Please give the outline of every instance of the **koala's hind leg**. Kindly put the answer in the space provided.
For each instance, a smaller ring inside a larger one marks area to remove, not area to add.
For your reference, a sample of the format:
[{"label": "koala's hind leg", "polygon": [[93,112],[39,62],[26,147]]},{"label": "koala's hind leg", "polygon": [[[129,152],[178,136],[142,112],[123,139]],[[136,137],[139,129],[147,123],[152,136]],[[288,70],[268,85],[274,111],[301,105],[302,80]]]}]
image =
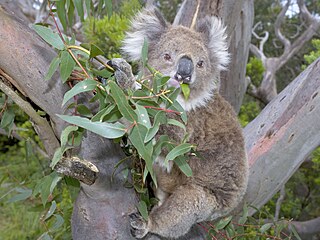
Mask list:
[{"label": "koala's hind leg", "polygon": [[[136,225],[131,223],[133,236],[135,231],[140,232],[142,231],[146,233],[151,232],[167,238],[177,238],[186,234],[187,234],[194,223],[204,221],[210,216],[217,205],[215,199],[200,186],[188,184],[179,187],[164,201],[162,205],[153,209],[150,214],[148,222],[145,224],[141,224],[139,229],[134,229]],[[140,229],[145,227],[148,229]]]}]

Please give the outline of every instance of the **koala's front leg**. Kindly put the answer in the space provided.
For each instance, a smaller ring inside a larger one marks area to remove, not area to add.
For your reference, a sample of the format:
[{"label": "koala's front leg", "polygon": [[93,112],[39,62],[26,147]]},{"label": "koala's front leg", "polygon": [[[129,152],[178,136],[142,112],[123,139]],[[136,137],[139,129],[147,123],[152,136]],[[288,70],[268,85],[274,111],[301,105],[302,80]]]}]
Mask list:
[{"label": "koala's front leg", "polygon": [[136,87],[136,83],[135,76],[133,75],[131,66],[125,60],[121,58],[114,58],[108,62],[108,65],[112,67],[115,70],[114,75],[117,82],[119,86],[123,89],[135,89]]},{"label": "koala's front leg", "polygon": [[188,233],[191,228],[195,223],[204,221],[208,219],[215,210],[219,212],[217,199],[206,190],[199,186],[192,184],[187,184],[179,187],[167,198],[161,206],[153,208],[147,222],[137,213],[130,215],[131,232],[134,237],[138,238],[142,238],[149,232],[159,235],[166,238],[178,238]]}]

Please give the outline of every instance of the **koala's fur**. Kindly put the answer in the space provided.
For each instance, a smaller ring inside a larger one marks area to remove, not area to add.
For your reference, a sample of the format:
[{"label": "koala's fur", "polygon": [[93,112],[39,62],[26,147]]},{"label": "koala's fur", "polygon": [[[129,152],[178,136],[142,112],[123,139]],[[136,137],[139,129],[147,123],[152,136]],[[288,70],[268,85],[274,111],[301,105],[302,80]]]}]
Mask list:
[{"label": "koala's fur", "polygon": [[[161,204],[152,210],[146,223],[138,214],[131,214],[131,233],[138,238],[142,238],[149,232],[170,238],[177,238],[186,234],[195,223],[218,218],[227,214],[234,209],[241,200],[246,190],[248,178],[248,167],[242,131],[232,107],[218,94],[220,70],[224,70],[229,60],[227,49],[225,30],[220,20],[214,17],[203,19],[193,30],[182,26],[171,26],[166,22],[158,11],[153,8],[148,8],[139,13],[132,22],[131,30],[127,34],[124,42],[123,51],[133,60],[139,60],[145,37],[149,43],[148,64],[166,75],[170,76],[172,81],[175,81],[175,74],[182,57],[186,57],[194,66],[189,86],[191,91],[189,99],[186,101],[182,95],[177,98],[186,111],[188,116],[187,131],[190,135],[188,142],[195,144],[203,159],[192,156],[188,162],[193,172],[193,177],[186,177],[174,164],[170,170],[162,168],[161,161],[154,166],[159,186],[156,192]],[[178,141],[183,135],[181,128],[167,125],[162,131]]]}]

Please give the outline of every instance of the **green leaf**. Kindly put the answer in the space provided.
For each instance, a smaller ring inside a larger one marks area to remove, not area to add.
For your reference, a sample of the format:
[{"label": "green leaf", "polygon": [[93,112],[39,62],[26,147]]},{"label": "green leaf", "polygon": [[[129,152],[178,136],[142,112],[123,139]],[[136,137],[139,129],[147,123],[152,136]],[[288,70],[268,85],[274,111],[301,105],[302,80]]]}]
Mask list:
[{"label": "green leaf", "polygon": [[34,190],[33,194],[34,196],[40,193],[41,198],[43,206],[46,204],[49,196],[52,192],[53,190],[52,186],[51,188],[53,182],[57,182],[57,179],[59,176],[56,172],[52,172],[51,174],[44,177],[39,181]]},{"label": "green leaf", "polygon": [[107,14],[109,18],[112,16],[112,0],[105,0],[105,5],[107,10]]},{"label": "green leaf", "polygon": [[63,50],[65,47],[63,42],[60,37],[58,33],[54,33],[50,28],[39,25],[33,25],[33,29],[37,32],[38,35],[49,44],[55,48],[59,50]]},{"label": "green leaf", "polygon": [[62,159],[64,151],[67,149],[64,148],[63,150],[60,146],[59,148],[57,148],[51,161],[50,166],[53,169],[58,162]]},{"label": "green leaf", "polygon": [[11,202],[16,202],[25,200],[29,198],[32,194],[32,190],[31,189],[23,188],[18,188],[14,189],[18,192],[18,194],[9,199],[8,202],[13,203]]},{"label": "green leaf", "polygon": [[109,79],[112,75],[113,73],[111,72],[107,69],[100,70],[92,69],[92,71],[96,76],[100,76],[104,78]]},{"label": "green leaf", "polygon": [[11,125],[13,124],[15,116],[15,112],[14,114],[13,108],[9,107],[11,108],[6,109],[3,114],[1,118],[0,128],[6,129]]},{"label": "green leaf", "polygon": [[69,91],[65,93],[62,105],[65,105],[66,102],[76,95],[83,92],[93,91],[96,87],[98,84],[97,82],[93,80],[88,79],[83,81],[82,81],[78,83],[71,89]]},{"label": "green leaf", "polygon": [[108,84],[110,86],[111,92],[112,97],[118,106],[119,110],[123,116],[123,117],[132,122],[137,122],[138,120],[138,118],[136,114],[132,108],[129,104],[126,96],[122,90],[115,82],[111,81],[109,81]]},{"label": "green leaf", "polygon": [[[163,150],[164,145],[169,145],[171,144],[173,146],[170,142],[170,140],[168,136],[166,135],[161,135],[158,140],[154,146],[153,156],[155,157],[155,158],[160,155],[162,148]],[[172,148],[173,150],[173,147]]]},{"label": "green leaf", "polygon": [[52,201],[51,204],[50,208],[47,213],[44,219],[45,220],[46,220],[51,217],[56,209],[57,206],[55,201]]},{"label": "green leaf", "polygon": [[243,213],[241,217],[239,218],[238,223],[242,225],[246,223],[248,216],[248,208],[247,204],[244,204],[243,209]]},{"label": "green leaf", "polygon": [[187,157],[183,156],[179,156],[175,158],[174,161],[180,169],[187,177],[191,177],[192,175],[192,170],[189,165],[186,161]]},{"label": "green leaf", "polygon": [[50,233],[46,232],[42,234],[37,240],[53,240],[53,238],[48,234]]},{"label": "green leaf", "polygon": [[224,218],[219,221],[219,222],[215,224],[215,228],[218,230],[224,229],[231,221],[232,220],[232,216],[230,216],[225,218]]},{"label": "green leaf", "polygon": [[121,137],[125,134],[127,130],[123,124],[117,122],[117,123],[94,122],[93,122],[88,119],[77,116],[74,116],[58,115],[60,118],[67,122],[71,124],[74,124],[88,130],[106,138],[113,139]]},{"label": "green leaf", "polygon": [[147,203],[146,205],[145,201],[140,201],[137,207],[141,215],[144,219],[145,220],[147,221],[148,219],[148,214]]},{"label": "green leaf", "polygon": [[290,226],[291,228],[292,233],[293,233],[297,240],[301,240],[301,238],[298,233],[294,225],[291,224]]},{"label": "green leaf", "polygon": [[54,231],[59,229],[60,228],[61,228],[64,223],[64,220],[62,216],[58,214],[54,214],[55,219],[56,219],[53,225],[50,229],[50,230]]},{"label": "green leaf", "polygon": [[66,0],[61,0],[56,2],[57,13],[60,21],[63,27],[65,33],[66,31],[67,33],[67,24],[66,11],[65,6]]},{"label": "green leaf", "polygon": [[165,163],[167,164],[169,160],[173,160],[177,157],[182,155],[190,151],[194,146],[192,144],[186,143],[182,143],[171,150],[167,155],[165,159]]},{"label": "green leaf", "polygon": [[91,44],[90,51],[90,58],[93,58],[99,55],[103,55],[104,53],[99,47],[93,44]]},{"label": "green leaf", "polygon": [[228,226],[227,224],[226,230],[227,236],[232,239],[233,239],[232,236],[233,238],[236,234],[233,224],[229,224]]},{"label": "green leaf", "polygon": [[151,155],[152,157],[153,147],[151,142],[150,142],[146,144],[145,145],[144,140],[148,130],[145,126],[139,123],[135,126],[134,126],[131,132],[128,137],[131,142],[133,145],[137,150],[139,154],[144,160],[146,163],[147,168],[150,173],[153,173],[153,166]]},{"label": "green leaf", "polygon": [[76,64],[74,60],[71,55],[70,55],[68,51],[62,51],[61,54],[60,71],[60,75],[63,82],[64,82],[68,79],[72,72]]},{"label": "green leaf", "polygon": [[165,112],[161,111],[159,111],[156,115],[154,119],[154,123],[152,128],[149,129],[144,141],[145,143],[150,141],[156,134],[158,131],[161,124],[165,124],[167,119],[166,120],[166,116]]},{"label": "green leaf", "polygon": [[53,75],[57,69],[59,65],[60,61],[60,59],[58,56],[54,58],[51,62],[47,73],[45,77],[45,80],[47,80],[51,79]]},{"label": "green leaf", "polygon": [[83,1],[75,0],[73,0],[73,2],[77,10],[77,12],[81,20],[82,23],[84,20],[84,12],[83,5]]},{"label": "green leaf", "polygon": [[188,84],[183,84],[185,83],[181,84],[180,85],[181,89],[184,96],[185,100],[189,100],[188,99],[190,95],[190,88]]},{"label": "green leaf", "polygon": [[263,225],[262,225],[259,230],[261,233],[264,233],[270,229],[273,225],[273,223],[267,223]]},{"label": "green leaf", "polygon": [[91,118],[93,115],[90,110],[86,105],[82,104],[78,104],[76,108],[77,112],[82,116],[86,117]]},{"label": "green leaf", "polygon": [[52,193],[57,185],[61,180],[62,178],[57,172],[53,172],[52,175],[52,181],[50,187],[50,193]]},{"label": "green leaf", "polygon": [[74,2],[72,2],[69,0],[67,0],[67,10],[68,8],[67,13],[68,23],[71,28],[73,26],[74,16],[75,10],[74,12],[75,7],[73,3]]},{"label": "green leaf", "polygon": [[177,126],[181,128],[186,132],[186,126],[182,123],[174,119],[168,119],[167,122],[167,124],[173,125]]},{"label": "green leaf", "polygon": [[141,54],[142,63],[145,68],[148,58],[148,42],[146,38],[144,38],[144,41]]},{"label": "green leaf", "polygon": [[147,110],[142,106],[137,104],[135,105],[136,107],[135,111],[138,117],[138,122],[140,123],[149,129],[150,127],[151,129],[151,124],[149,116]]},{"label": "green leaf", "polygon": [[64,148],[66,145],[68,141],[69,135],[70,133],[78,130],[78,127],[76,126],[68,126],[62,131],[61,136],[61,148]]},{"label": "green leaf", "polygon": [[101,110],[95,115],[91,118],[92,123],[93,122],[98,121],[102,122],[104,117],[108,114],[115,108],[116,108],[116,105],[114,104],[110,104],[108,107],[104,108]]},{"label": "green leaf", "polygon": [[184,123],[186,124],[187,122],[187,115],[183,108],[182,107],[179,103],[178,101],[174,101],[172,105],[168,108],[171,110],[177,111],[180,112],[180,116]]}]

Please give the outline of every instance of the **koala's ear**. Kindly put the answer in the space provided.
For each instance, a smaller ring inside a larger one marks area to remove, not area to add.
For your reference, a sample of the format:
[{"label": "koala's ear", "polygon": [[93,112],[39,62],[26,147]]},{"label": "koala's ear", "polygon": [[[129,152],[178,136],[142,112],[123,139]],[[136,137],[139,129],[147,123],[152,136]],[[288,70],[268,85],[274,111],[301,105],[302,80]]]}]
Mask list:
[{"label": "koala's ear", "polygon": [[126,34],[125,38],[123,42],[122,50],[129,58],[129,60],[139,60],[141,57],[141,52],[145,38],[149,42],[149,47],[160,39],[161,35],[165,32],[167,28],[167,24],[165,20],[161,14],[155,7],[150,7],[143,10],[132,20],[131,25],[129,30]]},{"label": "koala's ear", "polygon": [[210,57],[213,62],[218,68],[220,70],[225,70],[229,62],[230,56],[228,52],[227,40],[227,36],[225,32],[226,28],[223,25],[222,21],[216,17],[206,17],[198,22],[196,27],[196,31],[201,33],[206,44],[210,52]]}]

